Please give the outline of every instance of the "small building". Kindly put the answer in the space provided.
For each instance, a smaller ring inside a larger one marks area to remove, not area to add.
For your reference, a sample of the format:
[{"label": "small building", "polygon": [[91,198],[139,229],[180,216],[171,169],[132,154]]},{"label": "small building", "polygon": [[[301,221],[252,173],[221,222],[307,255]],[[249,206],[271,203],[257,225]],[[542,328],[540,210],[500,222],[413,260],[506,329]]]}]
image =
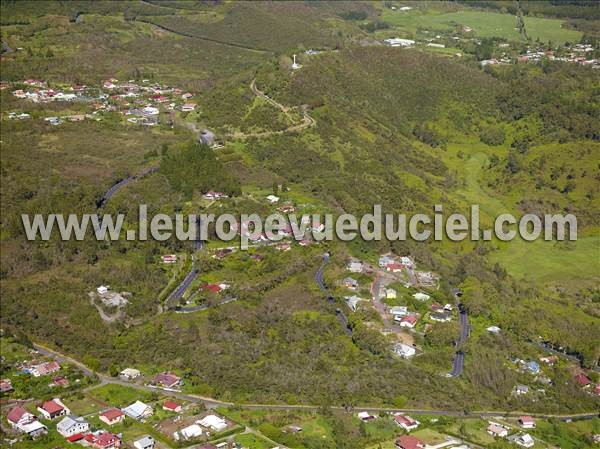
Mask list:
[{"label": "small building", "polygon": [[396,441],[395,445],[396,449],[424,449],[426,445],[422,441],[415,437],[411,435],[404,435],[399,437]]},{"label": "small building", "polygon": [[117,408],[110,408],[99,414],[99,419],[108,425],[112,425],[120,423],[125,419],[125,413]]},{"label": "small building", "polygon": [[11,379],[7,379],[9,378],[0,380],[0,393],[7,393],[13,390],[12,382]]},{"label": "small building", "polygon": [[181,437],[185,440],[196,438],[202,436],[203,432],[202,428],[197,424],[193,424],[182,429],[174,434],[174,438],[177,440]]},{"label": "small building", "polygon": [[65,417],[57,424],[56,429],[63,437],[67,438],[77,434],[81,434],[89,431],[90,427],[89,423],[83,418],[70,415]]},{"label": "small building", "polygon": [[521,434],[517,436],[516,436],[513,441],[518,445],[522,447],[529,448],[534,447],[535,443],[534,439],[528,434]]},{"label": "small building", "polygon": [[173,254],[169,254],[171,255],[165,255],[161,256],[161,259],[162,263],[167,264],[172,264],[177,262],[177,255]]},{"label": "small building", "polygon": [[420,423],[416,420],[407,415],[397,415],[393,418],[397,425],[398,425],[406,431],[409,432],[416,429],[419,425]]},{"label": "small building", "polygon": [[196,422],[204,427],[209,428],[217,432],[219,432],[227,428],[228,424],[226,420],[214,414],[210,414]]},{"label": "small building", "polygon": [[184,103],[181,108],[182,112],[191,112],[195,110],[197,106],[195,103]]},{"label": "small building", "polygon": [[119,377],[126,380],[132,380],[140,376],[141,374],[142,373],[138,370],[133,368],[127,368],[125,369],[119,373]]},{"label": "small building", "polygon": [[486,430],[488,434],[494,437],[506,438],[505,437],[509,435],[508,434],[508,430],[504,427],[498,424],[494,423],[490,423]]},{"label": "small building", "polygon": [[406,359],[413,357],[416,353],[416,349],[413,347],[409,345],[407,345],[403,343],[399,343],[394,346],[394,352],[399,356]]},{"label": "small building", "polygon": [[385,256],[380,256],[378,263],[379,267],[382,268],[386,267],[389,264],[395,262],[394,258],[388,255],[383,255]]},{"label": "small building", "polygon": [[424,293],[420,292],[413,294],[413,298],[417,299],[416,300],[424,302],[430,299],[430,296]]},{"label": "small building", "polygon": [[405,306],[395,306],[390,309],[390,314],[394,315],[394,320],[399,321],[400,321],[402,317],[406,316],[408,312],[408,308]]},{"label": "small building", "polygon": [[520,385],[516,385],[514,390],[515,394],[520,395],[528,394],[529,392],[529,388],[527,385],[523,385],[519,384]]},{"label": "small building", "polygon": [[109,288],[110,287],[101,285],[102,286],[97,287],[97,289],[96,289],[98,294],[103,295],[109,292]]},{"label": "small building", "polygon": [[155,445],[156,444],[154,439],[150,436],[145,436],[133,442],[135,448],[138,449],[154,449]]},{"label": "small building", "polygon": [[536,427],[536,424],[534,418],[530,416],[521,416],[518,421],[522,428],[527,429],[532,429]]},{"label": "small building", "polygon": [[540,358],[540,361],[548,365],[552,366],[556,363],[557,363],[559,359],[558,356],[554,355],[551,356],[543,357]]},{"label": "small building", "polygon": [[357,311],[358,304],[361,300],[362,302],[364,300],[355,295],[352,296],[344,297],[344,299],[349,308],[353,311]]},{"label": "small building", "polygon": [[351,261],[347,266],[347,270],[353,273],[361,273],[363,270],[363,266],[362,262],[358,261]]},{"label": "small building", "polygon": [[386,290],[386,299],[396,299],[397,297],[397,293],[395,289],[389,288],[387,289]]},{"label": "small building", "polygon": [[430,318],[432,321],[439,322],[449,322],[451,319],[451,315],[449,312],[445,311],[439,311],[437,312],[433,312],[430,314]]},{"label": "small building", "polygon": [[163,410],[172,412],[179,413],[182,411],[182,406],[179,404],[168,400],[163,403]]},{"label": "small building", "polygon": [[359,285],[357,280],[356,280],[351,277],[346,277],[343,281],[344,288],[345,287],[354,290],[358,288]]},{"label": "small building", "polygon": [[29,373],[35,377],[39,377],[51,374],[60,371],[60,364],[55,361],[49,361],[51,362],[46,362],[38,364],[33,366],[29,369]]},{"label": "small building", "polygon": [[53,400],[43,402],[42,404],[38,405],[37,409],[42,415],[46,419],[51,420],[61,416],[64,416],[70,413],[70,410],[57,398],[51,399]]},{"label": "small building", "polygon": [[496,334],[500,334],[501,330],[498,326],[491,326],[486,329],[489,333]]},{"label": "small building", "polygon": [[538,363],[534,361],[528,361],[525,366],[525,369],[532,374],[537,374],[540,372],[540,368]]},{"label": "small building", "polygon": [[407,315],[409,316],[404,316],[400,321],[400,326],[403,327],[410,328],[410,329],[414,328],[418,320],[417,316],[415,315]]},{"label": "small building", "polygon": [[97,449],[116,449],[120,448],[121,444],[121,439],[116,435],[109,432],[99,431],[88,435],[83,439],[93,447]]},{"label": "small building", "polygon": [[363,421],[370,421],[375,419],[376,417],[375,415],[371,415],[369,412],[363,411],[364,412],[359,412],[357,415],[360,420]]},{"label": "small building", "polygon": [[35,416],[23,408],[18,406],[10,410],[7,415],[7,420],[11,427],[17,429],[24,425],[35,421]]},{"label": "small building", "polygon": [[271,194],[266,197],[269,203],[273,204],[278,202],[280,199],[279,197],[272,194]]},{"label": "small building", "polygon": [[581,373],[574,377],[575,382],[581,387],[583,388],[587,388],[591,385],[591,381],[585,374]]},{"label": "small building", "polygon": [[393,262],[386,264],[386,270],[394,273],[401,272],[404,267],[401,263]]},{"label": "small building", "polygon": [[153,410],[151,406],[144,403],[138,400],[132,404],[126,407],[121,410],[128,416],[134,419],[139,420],[143,420],[148,418],[153,415]]},{"label": "small building", "polygon": [[[155,384],[164,388],[168,388],[172,389],[181,386],[183,380],[178,376],[172,373],[165,372],[157,375],[154,379]],[[220,292],[220,286],[218,290]]]}]

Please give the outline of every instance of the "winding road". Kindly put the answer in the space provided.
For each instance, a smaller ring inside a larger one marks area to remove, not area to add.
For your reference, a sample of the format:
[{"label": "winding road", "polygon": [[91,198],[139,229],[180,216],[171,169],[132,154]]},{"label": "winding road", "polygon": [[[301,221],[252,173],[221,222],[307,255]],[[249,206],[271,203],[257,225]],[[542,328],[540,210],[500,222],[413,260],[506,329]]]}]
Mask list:
[{"label": "winding road", "polygon": [[109,188],[97,203],[97,208],[99,209],[103,207],[114,195],[117,192],[122,188],[131,182],[135,180],[140,179],[144,177],[157,171],[159,168],[154,167],[149,169],[138,175],[131,176],[121,180],[116,183]]},{"label": "winding road", "polygon": [[[315,274],[315,280],[320,290],[327,293],[327,299],[329,303],[333,303],[334,299],[333,295],[329,291],[329,286],[325,283],[324,278],[324,271],[330,259],[330,254],[326,252],[323,256],[322,263],[319,268]],[[336,311],[336,315],[338,319],[342,325],[344,330],[348,335],[352,335],[352,329],[350,328],[348,319],[344,313],[341,309],[337,308]]]}]

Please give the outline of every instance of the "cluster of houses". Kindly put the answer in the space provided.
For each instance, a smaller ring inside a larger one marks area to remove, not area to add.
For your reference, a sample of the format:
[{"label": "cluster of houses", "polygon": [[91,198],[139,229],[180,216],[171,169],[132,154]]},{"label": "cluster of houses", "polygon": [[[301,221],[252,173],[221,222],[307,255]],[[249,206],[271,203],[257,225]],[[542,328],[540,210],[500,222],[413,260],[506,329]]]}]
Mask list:
[{"label": "cluster of houses", "polygon": [[209,435],[211,432],[218,433],[223,431],[232,425],[230,422],[218,415],[210,413],[196,420],[191,424],[173,433],[173,437],[176,441],[189,440]]},{"label": "cluster of houses", "polygon": [[[13,96],[36,103],[65,102],[72,102],[85,103],[91,105],[91,113],[62,116],[63,117],[45,117],[45,121],[52,125],[58,125],[66,121],[100,120],[103,112],[119,112],[126,117],[127,122],[149,126],[157,126],[160,112],[178,110],[184,113],[192,112],[197,108],[197,104],[191,101],[194,95],[181,89],[151,82],[149,80],[120,82],[112,77],[100,86],[75,85],[62,88],[52,88],[44,81],[30,79],[14,83],[18,88],[12,92]],[[29,114],[19,114],[13,113],[9,118],[25,119],[30,118]],[[3,83],[1,88],[9,88],[9,83]]]},{"label": "cluster of houses", "polygon": [[[503,438],[519,446],[526,448],[532,448],[535,444],[535,440],[529,433],[519,432],[509,435],[511,428],[504,424],[497,422],[489,421],[487,429],[486,428],[487,433],[495,438]],[[518,420],[519,426],[523,429],[534,429],[536,425],[535,419],[530,416],[521,416]]]},{"label": "cluster of houses", "polygon": [[589,57],[589,55],[595,50],[593,46],[589,44],[575,44],[572,47],[560,50],[547,50],[543,48],[528,49],[523,53],[514,58],[504,53],[498,58],[488,59],[480,61],[480,66],[495,65],[502,65],[518,63],[537,63],[543,61],[555,61],[578,64],[592,67],[594,70],[600,68],[600,61]]}]

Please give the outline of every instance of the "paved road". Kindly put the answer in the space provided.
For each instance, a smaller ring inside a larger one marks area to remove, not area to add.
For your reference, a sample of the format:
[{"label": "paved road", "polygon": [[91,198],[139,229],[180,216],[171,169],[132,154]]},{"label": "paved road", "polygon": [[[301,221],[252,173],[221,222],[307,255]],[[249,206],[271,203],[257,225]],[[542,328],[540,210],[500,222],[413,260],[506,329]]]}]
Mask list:
[{"label": "paved road", "polygon": [[[325,253],[323,257],[323,261],[315,275],[315,281],[319,287],[323,292],[327,292],[327,298],[330,303],[334,303],[334,298],[332,294],[328,292],[329,286],[325,283],[324,278],[324,271],[326,267],[329,262],[330,257],[329,253]],[[344,330],[348,335],[352,335],[352,330],[349,326],[348,320],[346,316],[342,310],[338,308],[336,311],[336,315],[338,319],[342,325]]]},{"label": "paved road", "polygon": [[113,196],[116,192],[129,183],[135,180],[139,179],[157,171],[157,168],[154,167],[149,169],[138,175],[131,176],[127,178],[123,179],[119,181],[108,189],[97,204],[97,208],[103,207]]},{"label": "paved road", "polygon": [[460,334],[456,344],[459,349],[457,351],[453,362],[453,366],[452,370],[450,374],[451,377],[458,377],[463,373],[465,356],[464,351],[460,348],[467,340],[469,335],[470,329],[468,321],[468,315],[466,311],[461,303],[458,304],[459,312]]},{"label": "paved road", "polygon": [[174,307],[171,303],[180,299],[188,288],[197,277],[200,271],[196,267],[194,261],[190,272],[186,275],[182,282],[175,288],[167,298],[166,303],[168,309]]},{"label": "paved road", "polygon": [[[129,382],[99,373],[95,373],[102,383],[118,384],[146,391],[157,391],[165,395],[175,397],[190,402],[204,402],[208,409],[222,406],[229,407],[233,406],[246,409],[267,410],[295,410],[318,411],[322,407],[313,405],[264,404],[241,404],[222,401],[207,397],[175,391],[170,391],[158,389],[145,385]],[[402,409],[379,407],[370,407],[355,407],[352,411],[366,411],[375,413],[380,412],[443,415],[465,418],[480,417],[518,417],[525,414],[539,418],[556,418],[562,421],[589,419],[600,417],[600,412],[592,412],[568,415],[555,415],[539,414],[523,411],[475,411],[467,413],[463,411],[436,409],[438,410],[408,408]],[[34,348],[43,354],[52,357],[60,362],[68,362],[78,367],[87,375],[95,374],[92,370],[82,363],[70,357],[39,344],[34,344]],[[336,410],[346,411],[346,407],[331,407]]]}]

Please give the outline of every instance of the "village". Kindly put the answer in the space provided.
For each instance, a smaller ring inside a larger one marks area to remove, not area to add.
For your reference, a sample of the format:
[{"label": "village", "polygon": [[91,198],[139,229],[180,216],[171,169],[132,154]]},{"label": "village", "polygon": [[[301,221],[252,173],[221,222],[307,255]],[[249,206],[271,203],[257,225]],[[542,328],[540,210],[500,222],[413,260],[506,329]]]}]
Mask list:
[{"label": "village", "polygon": [[[161,123],[159,119],[161,112],[167,113],[169,118],[165,120],[165,124],[172,125],[174,112],[189,113],[195,111],[197,107],[197,103],[193,101],[194,95],[181,89],[167,86],[145,79],[138,82],[131,80],[124,82],[111,78],[98,86],[76,85],[58,85],[51,87],[45,81],[30,79],[12,83],[1,82],[0,89],[15,88],[11,94],[16,98],[21,99],[37,104],[46,104],[54,102],[67,104],[72,103],[80,108],[84,107],[87,112],[60,116],[44,116],[43,120],[47,123],[55,126],[67,122],[79,122],[85,120],[102,121],[106,113],[117,113],[129,124],[154,127]],[[8,119],[25,120],[31,118],[31,114],[13,111],[8,114]]]}]

